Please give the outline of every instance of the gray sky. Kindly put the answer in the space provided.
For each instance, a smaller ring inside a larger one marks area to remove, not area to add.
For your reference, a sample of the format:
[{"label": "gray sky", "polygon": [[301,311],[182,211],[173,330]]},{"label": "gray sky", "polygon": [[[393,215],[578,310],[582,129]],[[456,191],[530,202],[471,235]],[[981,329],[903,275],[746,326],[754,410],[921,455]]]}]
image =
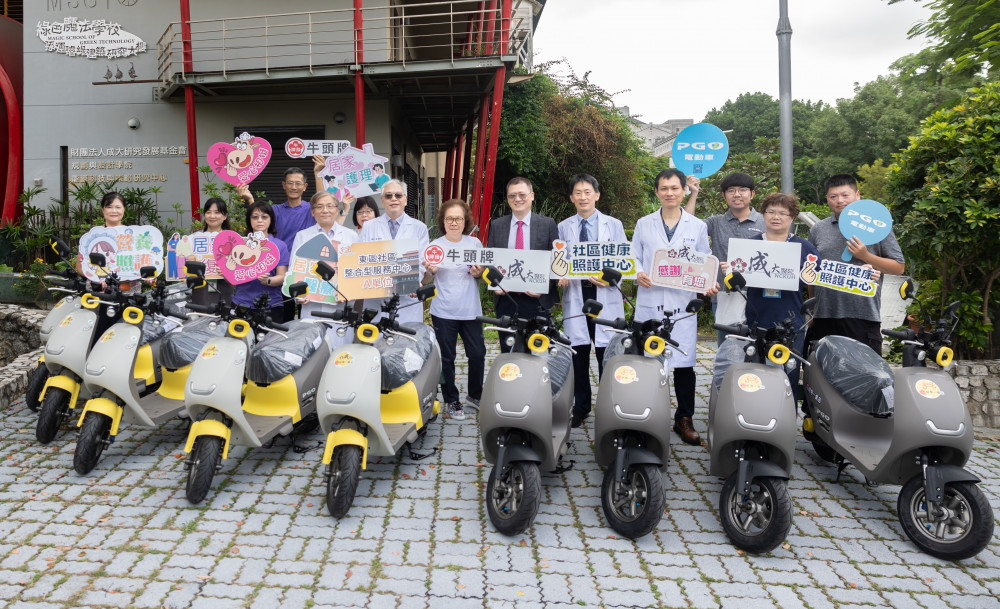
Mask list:
[{"label": "gray sky", "polygon": [[[762,91],[778,98],[777,0],[547,0],[535,37],[536,62],[565,57],[578,74],[591,70],[591,81],[611,92],[630,90],[614,97],[618,106],[626,105],[645,122],[660,122],[674,118],[689,118],[700,121],[708,111],[745,92]],[[906,39],[911,26],[931,13],[916,2],[903,2],[890,6],[883,0],[788,0],[791,26],[792,97],[834,104],[837,98],[852,97],[855,81],[863,84],[887,72],[890,62],[920,49],[927,41]]]}]

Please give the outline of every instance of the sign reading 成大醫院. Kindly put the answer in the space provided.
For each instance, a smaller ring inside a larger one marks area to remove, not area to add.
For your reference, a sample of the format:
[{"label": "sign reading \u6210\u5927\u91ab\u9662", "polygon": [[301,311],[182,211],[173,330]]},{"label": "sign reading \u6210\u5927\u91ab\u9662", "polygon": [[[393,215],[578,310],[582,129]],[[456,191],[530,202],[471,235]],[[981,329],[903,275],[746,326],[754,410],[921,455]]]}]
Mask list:
[{"label": "sign reading \u6210\u5927\u91ab\u9662", "polygon": [[802,243],[785,241],[781,242],[767,241],[760,239],[730,239],[728,255],[729,270],[741,273],[750,287],[766,288],[782,290],[795,290],[799,288],[799,278]]}]

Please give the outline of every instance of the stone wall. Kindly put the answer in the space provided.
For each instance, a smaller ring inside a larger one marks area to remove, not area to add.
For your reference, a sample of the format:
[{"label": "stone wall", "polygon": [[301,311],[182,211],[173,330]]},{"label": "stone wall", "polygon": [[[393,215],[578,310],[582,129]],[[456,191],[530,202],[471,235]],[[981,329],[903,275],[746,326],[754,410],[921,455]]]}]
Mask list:
[{"label": "stone wall", "polygon": [[986,427],[1000,430],[1000,360],[978,360],[976,361],[956,361],[954,366],[949,369],[950,374],[954,377],[969,410],[974,424],[976,428]]},{"label": "stone wall", "polygon": [[32,309],[8,304],[0,304],[0,367],[0,408],[5,408],[22,394],[26,388],[29,374],[41,353],[39,331],[41,324],[48,312],[43,310]]}]

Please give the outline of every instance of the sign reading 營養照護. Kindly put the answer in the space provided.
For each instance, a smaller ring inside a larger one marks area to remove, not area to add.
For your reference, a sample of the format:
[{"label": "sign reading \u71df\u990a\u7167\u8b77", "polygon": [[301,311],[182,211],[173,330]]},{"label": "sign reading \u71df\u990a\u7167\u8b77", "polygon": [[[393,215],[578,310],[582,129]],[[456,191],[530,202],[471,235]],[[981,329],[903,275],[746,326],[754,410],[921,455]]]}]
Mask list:
[{"label": "sign reading \u71df\u990a\u7167\u8b77", "polygon": [[[158,275],[163,270],[164,262],[163,237],[159,230],[152,226],[137,226],[94,227],[80,238],[78,258],[82,272],[86,278],[95,281],[102,281],[107,274],[116,273],[120,280],[129,281],[140,278],[140,268],[147,266],[154,266]],[[101,268],[91,265],[89,256],[93,253],[102,254],[105,258],[105,266]]]},{"label": "sign reading \u71df\u990a\u7167\u8b77", "polygon": [[631,252],[631,243],[627,241],[619,242],[577,242],[569,243],[557,239],[553,244],[550,279],[580,279],[599,276],[603,268],[609,267],[620,272],[623,279],[635,280],[636,264]]},{"label": "sign reading \u71df\u990a\u7167\u8b77", "polygon": [[661,249],[654,252],[652,263],[649,273],[651,282],[655,285],[690,291],[702,294],[714,287],[719,264],[718,260],[714,255],[696,251],[688,245],[667,249]]},{"label": "sign reading \u71df\u990a\u7167\u8b77", "polygon": [[801,254],[801,244],[796,242],[778,242],[755,239],[730,239],[728,255],[729,270],[741,273],[746,280],[747,286],[781,290],[795,290],[799,288],[799,281]]},{"label": "sign reading \u71df\u990a\u7167\u8b77", "polygon": [[481,248],[443,247],[433,244],[425,248],[423,258],[427,264],[439,266],[495,266],[504,276],[502,288],[511,292],[532,292],[546,295],[549,291],[549,277],[552,252],[545,250],[523,250],[503,248]]},{"label": "sign reading \u71df\u990a\u7167\u8b77", "polygon": [[689,126],[682,130],[676,137],[672,147],[671,160],[674,166],[688,176],[694,176],[700,178],[708,177],[721,169],[728,157],[729,148],[728,140],[723,132],[717,127],[708,123],[698,123]]}]

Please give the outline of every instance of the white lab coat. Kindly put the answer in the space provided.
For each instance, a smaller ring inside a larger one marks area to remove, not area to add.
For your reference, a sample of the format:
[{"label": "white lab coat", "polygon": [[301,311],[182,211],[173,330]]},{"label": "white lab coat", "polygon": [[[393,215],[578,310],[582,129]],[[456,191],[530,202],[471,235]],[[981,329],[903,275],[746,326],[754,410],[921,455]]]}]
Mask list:
[{"label": "white lab coat", "polygon": [[[590,345],[590,338],[585,317],[566,318],[582,314],[583,301],[581,285],[583,280],[571,279],[568,287],[563,290],[563,309],[564,321],[563,328],[573,345]],[[622,242],[628,240],[620,220],[596,211],[589,220],[591,238],[596,241]],[[596,299],[604,305],[600,318],[612,320],[625,316],[622,296],[618,289],[610,287],[596,287]],[[559,239],[569,244],[579,242],[581,216],[575,215],[558,224]],[[603,331],[605,326],[597,326],[595,330],[594,343],[595,347],[606,347],[613,333]],[[596,225],[597,235],[593,233]]]},{"label": "white lab coat", "polygon": [[[422,259],[423,252],[429,243],[429,237],[426,225],[404,213],[399,219],[400,224],[395,239],[414,239],[418,241],[418,255],[421,259],[419,267],[419,277],[423,278],[425,271]],[[393,239],[388,223],[389,217],[385,214],[364,223],[360,235],[359,241],[363,242]],[[400,323],[423,323],[423,304],[406,294],[400,296],[399,305],[400,309],[397,318]],[[365,304],[370,308],[382,302],[377,299],[368,299]]]},{"label": "white lab coat", "polygon": [[[710,253],[707,229],[705,222],[683,211],[672,240],[668,241],[660,212],[659,210],[639,219],[636,225],[632,242],[632,251],[641,272],[650,273],[654,254],[657,250],[687,245],[702,253]],[[665,313],[677,312],[671,316],[686,316],[685,309],[689,301],[697,297],[695,292],[655,286],[648,288],[638,287],[635,320],[640,321],[663,317]],[[665,364],[672,368],[693,367],[696,361],[697,317],[691,316],[676,323],[671,336],[688,355],[684,355],[668,346],[672,353]]]}]

